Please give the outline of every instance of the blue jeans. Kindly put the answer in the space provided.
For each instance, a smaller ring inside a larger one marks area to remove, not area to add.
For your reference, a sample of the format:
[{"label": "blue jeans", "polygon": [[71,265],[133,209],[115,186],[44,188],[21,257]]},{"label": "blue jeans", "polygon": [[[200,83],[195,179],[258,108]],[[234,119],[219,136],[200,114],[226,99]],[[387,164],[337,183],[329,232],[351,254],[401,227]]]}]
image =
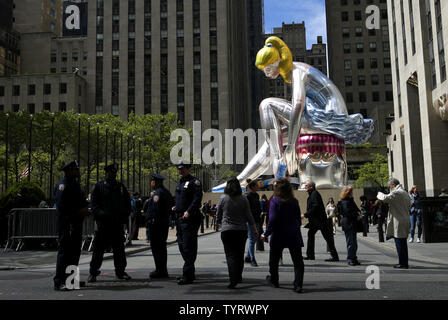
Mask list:
[{"label": "blue jeans", "polygon": [[249,224],[250,223],[246,223],[248,230],[248,238],[249,242],[248,243],[248,247],[246,255],[246,257],[250,257],[250,258],[253,262],[255,259],[255,254],[254,256],[255,248],[255,244],[257,240],[257,239],[254,234],[252,228]]},{"label": "blue jeans", "polygon": [[416,224],[417,222],[418,234],[418,238],[422,239],[421,238],[422,232],[422,216],[421,214],[413,213],[410,216],[410,221],[411,225],[410,230],[411,238],[414,238]]},{"label": "blue jeans", "polygon": [[403,266],[408,266],[408,252],[407,239],[405,238],[394,238],[398,255],[399,259],[399,264]]},{"label": "blue jeans", "polygon": [[347,251],[347,262],[356,262],[357,258],[356,254],[358,246],[357,241],[357,235],[356,230],[352,229],[351,229],[344,231],[346,239]]}]

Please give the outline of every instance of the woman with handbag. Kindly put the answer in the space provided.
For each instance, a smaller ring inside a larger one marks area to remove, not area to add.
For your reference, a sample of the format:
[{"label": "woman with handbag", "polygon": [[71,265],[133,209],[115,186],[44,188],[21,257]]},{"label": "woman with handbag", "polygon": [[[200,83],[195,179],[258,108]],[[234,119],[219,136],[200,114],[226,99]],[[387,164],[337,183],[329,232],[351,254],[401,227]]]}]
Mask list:
[{"label": "woman with handbag", "polygon": [[347,259],[348,265],[353,266],[360,265],[356,255],[358,246],[357,243],[357,232],[363,232],[363,227],[361,217],[359,214],[360,210],[356,205],[353,198],[353,189],[350,185],[344,187],[342,191],[340,196],[341,200],[338,204],[338,211],[342,218],[341,221],[342,228],[345,234],[347,247]]}]

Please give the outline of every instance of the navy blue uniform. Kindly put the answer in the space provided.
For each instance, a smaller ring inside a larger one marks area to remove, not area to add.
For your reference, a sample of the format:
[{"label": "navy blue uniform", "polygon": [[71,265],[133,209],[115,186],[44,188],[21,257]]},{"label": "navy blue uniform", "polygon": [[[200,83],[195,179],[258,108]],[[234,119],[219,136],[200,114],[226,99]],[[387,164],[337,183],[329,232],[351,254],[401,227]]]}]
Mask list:
[{"label": "navy blue uniform", "polygon": [[122,275],[125,271],[127,263],[125,254],[124,241],[125,241],[123,224],[127,223],[131,211],[129,194],[125,186],[121,183],[115,180],[106,180],[96,183],[91,196],[91,205],[93,214],[97,225],[97,229],[93,243],[93,250],[92,259],[90,265],[90,274],[97,276],[101,266],[105,249],[110,245],[113,249],[113,254],[116,275]]},{"label": "navy blue uniform", "polygon": [[[183,278],[187,280],[193,280],[195,277],[195,269],[194,265],[197,255],[197,236],[202,218],[200,210],[202,198],[202,186],[199,180],[191,175],[189,175],[181,178],[176,188],[175,203],[176,223],[177,239],[180,252],[184,260],[183,273]],[[182,217],[187,210],[189,214],[189,219],[183,219]]]},{"label": "navy blue uniform", "polygon": [[167,274],[167,249],[166,245],[170,221],[170,216],[172,212],[171,208],[172,208],[174,204],[173,195],[163,186],[156,189],[152,197],[149,201],[148,207],[146,213],[146,220],[149,231],[149,237],[151,244],[151,248],[156,268],[155,272],[161,274]]},{"label": "navy blue uniform", "polygon": [[54,278],[55,287],[64,284],[67,276],[65,272],[68,265],[78,265],[81,251],[82,239],[82,231],[83,217],[80,213],[80,209],[87,207],[87,202],[84,194],[81,189],[78,179],[65,177],[56,184],[54,192],[57,214],[57,222],[59,246],[58,251],[56,267],[56,274]]}]

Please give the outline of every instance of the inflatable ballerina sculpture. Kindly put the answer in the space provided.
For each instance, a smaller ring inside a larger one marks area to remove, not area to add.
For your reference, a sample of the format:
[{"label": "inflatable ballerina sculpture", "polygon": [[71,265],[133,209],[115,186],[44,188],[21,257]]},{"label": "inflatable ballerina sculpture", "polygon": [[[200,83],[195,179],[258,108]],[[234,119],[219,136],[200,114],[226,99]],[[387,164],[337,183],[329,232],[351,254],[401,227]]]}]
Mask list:
[{"label": "inflatable ballerina sculpture", "polygon": [[[266,129],[266,140],[258,152],[250,161],[241,174],[237,177],[244,187],[247,179],[253,180],[266,173],[271,168],[275,178],[283,177],[286,170],[291,177],[298,171],[301,189],[308,180],[313,180],[319,188],[339,188],[346,184],[347,174],[347,166],[345,156],[345,144],[357,145],[365,143],[370,137],[374,129],[372,119],[364,119],[360,114],[348,115],[344,99],[335,84],[318,70],[309,65],[299,62],[293,62],[291,52],[287,46],[280,38],[274,36],[267,39],[263,48],[258,52],[255,65],[270,79],[276,79],[280,74],[286,83],[292,86],[292,101],[278,98],[268,98],[262,101],[259,108],[262,129]],[[213,192],[222,192],[224,184],[213,188]]]}]

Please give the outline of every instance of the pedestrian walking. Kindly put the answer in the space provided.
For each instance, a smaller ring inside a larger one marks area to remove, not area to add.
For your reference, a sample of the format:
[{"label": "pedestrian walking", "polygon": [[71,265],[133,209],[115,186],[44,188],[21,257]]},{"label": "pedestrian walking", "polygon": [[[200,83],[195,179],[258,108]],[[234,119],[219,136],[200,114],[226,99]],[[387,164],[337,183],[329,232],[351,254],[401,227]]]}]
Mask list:
[{"label": "pedestrian walking", "polygon": [[378,193],[377,198],[385,203],[389,204],[389,209],[387,221],[386,239],[394,238],[399,259],[399,264],[394,266],[393,268],[408,269],[408,253],[407,240],[410,230],[410,225],[409,212],[411,204],[410,197],[409,195],[397,179],[391,178],[388,183],[391,191],[387,195],[381,192]]},{"label": "pedestrian walking", "polygon": [[267,225],[268,215],[268,200],[266,194],[264,194],[261,196],[260,205],[262,213],[262,217],[261,222],[262,226]]},{"label": "pedestrian walking", "polygon": [[202,209],[203,214],[205,217],[205,225],[208,230],[209,226],[210,219],[211,205],[211,200],[210,200],[206,202],[205,202]]},{"label": "pedestrian walking", "polygon": [[124,224],[128,223],[131,210],[131,205],[129,193],[125,186],[120,182],[116,180],[118,168],[118,164],[112,164],[104,167],[106,178],[96,184],[92,193],[92,210],[97,226],[97,230],[93,242],[93,252],[90,267],[90,274],[88,280],[89,283],[97,281],[97,277],[100,273],[104,252],[107,247],[111,246],[113,250],[113,255],[116,277],[119,279],[130,280],[131,278],[125,271],[127,264],[124,244],[125,240],[124,231]]},{"label": "pedestrian walking", "polygon": [[133,240],[138,240],[139,228],[141,220],[142,206],[143,208],[141,197],[140,199],[140,195],[138,192],[134,192],[131,201],[131,234],[130,239]]},{"label": "pedestrian walking", "polygon": [[363,236],[366,237],[369,231],[369,216],[368,218],[369,203],[366,196],[364,196],[364,195],[360,197],[361,204],[361,208],[362,222],[364,227],[363,232]]},{"label": "pedestrian walking", "polygon": [[176,187],[175,205],[172,209],[176,212],[176,222],[177,240],[180,252],[184,261],[183,272],[182,277],[178,277],[178,285],[192,284],[195,279],[195,268],[194,264],[197,256],[197,238],[202,216],[200,210],[203,193],[201,182],[190,174],[190,164],[180,164],[176,167],[181,178]]},{"label": "pedestrian walking", "polygon": [[[257,230],[258,235],[262,234],[263,231],[261,225],[261,213],[260,198],[257,192],[258,190],[257,181],[248,180],[247,190],[246,197],[249,202],[251,212],[254,219]],[[248,240],[249,238],[245,260],[246,263],[250,263],[254,267],[258,267],[255,257],[255,246],[259,240],[259,236],[255,236],[255,233],[253,233],[251,228],[248,225]],[[259,251],[265,250],[264,249]]]},{"label": "pedestrian walking", "polygon": [[211,208],[210,217],[211,215],[211,227],[214,228],[215,228],[216,224],[217,205],[215,204],[213,204]]},{"label": "pedestrian walking", "polygon": [[168,278],[167,263],[167,241],[170,222],[169,218],[172,213],[171,209],[174,204],[174,200],[170,192],[164,187],[163,183],[164,177],[157,174],[151,174],[151,186],[154,191],[153,195],[148,205],[145,218],[149,229],[149,235],[153,257],[155,265],[155,270],[150,273],[150,278]]},{"label": "pedestrian walking", "polygon": [[238,179],[232,178],[227,183],[224,191],[225,195],[220,200],[218,205],[217,220],[217,224],[221,226],[221,239],[223,243],[228,269],[230,282],[227,288],[234,289],[236,285],[242,281],[242,274],[244,266],[244,255],[245,245],[248,235],[248,227],[252,230],[253,234],[258,237],[258,231],[252,214],[250,210],[250,205],[247,197],[243,196],[241,187]]},{"label": "pedestrian walking", "polygon": [[315,260],[315,234],[320,230],[329,247],[332,258],[324,260],[328,262],[334,262],[339,261],[338,253],[335,247],[333,234],[328,228],[325,210],[321,195],[316,189],[315,183],[312,181],[307,181],[305,187],[309,195],[307,202],[307,212],[302,216],[309,220],[308,227],[307,255],[304,260]]},{"label": "pedestrian walking", "polygon": [[294,265],[294,280],[293,284],[295,292],[302,293],[303,280],[304,276],[304,264],[301,249],[304,245],[301,233],[301,212],[298,200],[294,198],[291,184],[287,178],[282,178],[274,183],[274,197],[271,201],[270,205],[269,218],[265,233],[262,235],[262,239],[267,242],[270,236],[269,271],[270,275],[266,277],[267,282],[275,287],[279,288],[279,272],[278,274],[279,262],[284,248],[288,248]]},{"label": "pedestrian walking", "polygon": [[351,185],[344,187],[341,193],[340,198],[341,199],[338,205],[338,211],[342,218],[341,219],[342,228],[344,232],[346,240],[347,250],[347,261],[348,265],[353,266],[360,265],[357,256],[357,251],[358,247],[357,240],[357,221],[362,219],[361,215],[359,215],[360,210],[355,203],[353,197],[353,189]]},{"label": "pedestrian walking", "polygon": [[410,191],[411,206],[410,213],[410,237],[409,241],[410,243],[414,241],[415,230],[416,224],[418,231],[417,243],[421,243],[422,231],[422,211],[421,196],[418,189],[418,185],[414,185]]},{"label": "pedestrian walking", "polygon": [[329,198],[329,200],[326,207],[327,222],[329,226],[330,230],[332,230],[332,231],[334,235],[336,234],[337,226],[336,210],[336,206],[333,198]]},{"label": "pedestrian walking", "polygon": [[68,291],[70,290],[66,285],[67,276],[66,271],[67,267],[72,265],[78,266],[81,252],[82,238],[82,228],[84,216],[88,215],[88,204],[84,193],[82,192],[80,184],[80,175],[78,163],[75,160],[63,166],[64,176],[56,185],[54,193],[57,217],[58,245],[58,251],[56,265],[56,273],[53,279],[54,283],[54,289],[58,291]]},{"label": "pedestrian walking", "polygon": [[388,205],[379,200],[376,200],[373,209],[373,213],[377,218],[377,228],[379,240],[379,242],[384,242],[384,231],[383,226],[386,222],[387,215],[388,209]]}]

